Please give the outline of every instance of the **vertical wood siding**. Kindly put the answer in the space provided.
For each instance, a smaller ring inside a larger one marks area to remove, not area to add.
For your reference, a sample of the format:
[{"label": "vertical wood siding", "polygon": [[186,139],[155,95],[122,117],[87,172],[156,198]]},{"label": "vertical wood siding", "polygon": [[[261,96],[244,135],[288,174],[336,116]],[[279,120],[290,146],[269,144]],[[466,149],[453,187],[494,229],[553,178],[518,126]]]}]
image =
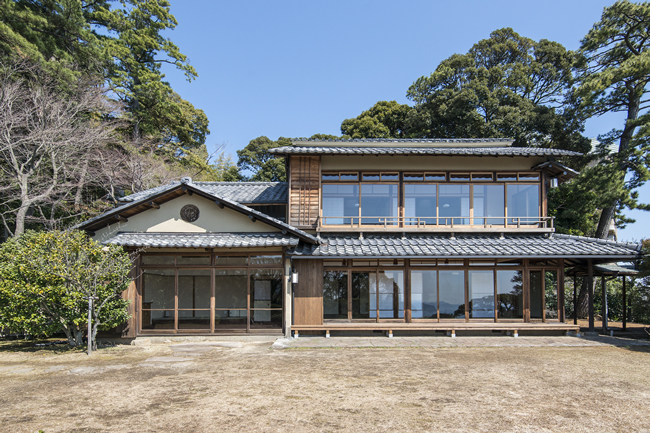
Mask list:
[{"label": "vertical wood siding", "polygon": [[316,156],[301,157],[291,156],[289,166],[290,170],[289,179],[290,186],[289,201],[289,224],[299,228],[315,228],[318,222],[320,203],[320,157]]},{"label": "vertical wood siding", "polygon": [[294,321],[296,325],[321,325],[323,321],[323,264],[322,260],[295,260],[294,264],[299,276],[299,281],[294,288]]}]

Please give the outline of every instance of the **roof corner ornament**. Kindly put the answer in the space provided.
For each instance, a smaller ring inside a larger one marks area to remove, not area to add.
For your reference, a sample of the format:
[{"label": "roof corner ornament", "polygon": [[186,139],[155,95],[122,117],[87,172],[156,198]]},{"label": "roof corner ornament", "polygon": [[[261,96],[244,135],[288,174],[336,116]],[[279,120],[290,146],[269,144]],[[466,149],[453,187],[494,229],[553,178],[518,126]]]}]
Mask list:
[{"label": "roof corner ornament", "polygon": [[192,178],[190,177],[182,177],[180,181],[183,184],[192,184]]},{"label": "roof corner ornament", "polygon": [[456,233],[452,232],[450,233],[450,237],[449,239],[451,240],[455,240],[456,239],[455,234]]},{"label": "roof corner ornament", "polygon": [[502,240],[506,239],[505,238],[504,234],[502,231],[499,235],[499,239]]}]

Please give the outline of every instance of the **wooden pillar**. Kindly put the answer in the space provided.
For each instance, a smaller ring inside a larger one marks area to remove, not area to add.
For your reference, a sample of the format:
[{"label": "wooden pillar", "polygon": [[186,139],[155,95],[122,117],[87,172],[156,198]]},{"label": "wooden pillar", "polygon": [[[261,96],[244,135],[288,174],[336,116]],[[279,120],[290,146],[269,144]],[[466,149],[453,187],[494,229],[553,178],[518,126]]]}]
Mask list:
[{"label": "wooden pillar", "polygon": [[529,263],[529,259],[524,259],[523,262],[524,266],[523,277],[523,312],[524,322],[530,322],[530,278]]},{"label": "wooden pillar", "polygon": [[558,314],[558,318],[561,323],[565,323],[565,300],[564,285],[565,281],[564,268],[564,264],[563,259],[559,259],[558,261],[559,267],[558,272],[558,280],[557,284],[558,286],[557,290]]},{"label": "wooden pillar", "polygon": [[589,332],[595,332],[594,315],[594,293],[593,264],[592,259],[588,259],[587,262],[588,274],[587,278],[588,290],[588,302],[589,328]]},{"label": "wooden pillar", "polygon": [[626,332],[627,316],[627,309],[626,288],[626,277],[627,276],[623,275],[622,289],[623,295],[623,299],[622,301],[623,305],[622,326],[622,330]]},{"label": "wooden pillar", "polygon": [[405,303],[404,307],[405,307],[404,317],[406,322],[409,323],[412,321],[411,288],[410,265],[410,259],[405,259],[404,264],[404,273]]},{"label": "wooden pillar", "polygon": [[606,281],[604,274],[601,278],[602,307],[601,309],[602,319],[602,332],[605,333],[607,332],[608,322],[607,318],[608,314],[607,298]]},{"label": "wooden pillar", "polygon": [[574,275],[573,284],[573,319],[574,325],[577,325],[577,277],[578,276]]}]

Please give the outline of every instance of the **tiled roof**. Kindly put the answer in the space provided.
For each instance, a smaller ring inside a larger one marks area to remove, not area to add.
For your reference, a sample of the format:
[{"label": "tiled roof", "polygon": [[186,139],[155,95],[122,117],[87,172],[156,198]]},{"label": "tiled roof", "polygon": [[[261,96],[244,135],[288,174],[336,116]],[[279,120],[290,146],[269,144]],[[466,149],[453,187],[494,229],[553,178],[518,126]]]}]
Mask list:
[{"label": "tiled roof", "polygon": [[295,236],[272,233],[120,233],[102,243],[133,247],[145,247],[194,248],[210,248],[257,247],[286,247],[298,245],[299,239]]},{"label": "tiled roof", "polygon": [[[284,222],[251,208],[226,198],[221,197],[190,181],[177,184],[169,184],[155,194],[158,196],[171,192],[176,189],[185,188],[208,197],[222,205],[241,213],[247,215],[252,219],[254,218],[276,227],[280,228],[283,232],[288,232],[297,236],[301,239],[310,242],[317,243],[317,238]],[[145,203],[154,195],[140,197],[139,199],[108,211],[100,215],[90,219],[82,223],[76,225],[71,229],[77,229],[84,230],[96,223],[113,219],[127,208],[134,208]]]},{"label": "tiled roof", "polygon": [[433,155],[451,156],[453,155],[462,156],[577,156],[581,155],[580,153],[567,150],[544,148],[500,147],[387,147],[361,147],[327,146],[286,146],[277,148],[270,149],[269,152],[276,155],[284,155],[293,154],[306,155],[315,154],[356,155]]},{"label": "tiled roof", "polygon": [[[287,204],[288,188],[286,182],[198,182],[194,181],[193,184],[220,197],[244,204]],[[121,202],[130,202],[154,195],[163,190],[170,185],[180,185],[179,181],[172,181],[170,184],[164,185],[127,196],[120,199]]]},{"label": "tiled roof", "polygon": [[291,253],[296,259],[301,256],[320,257],[427,257],[438,258],[457,257],[461,258],[480,257],[581,257],[589,256],[600,257],[627,257],[638,256],[640,247],[636,244],[628,244],[589,238],[555,234],[551,236],[539,235],[510,235],[504,236],[458,235],[454,238],[440,235],[412,235],[404,237],[393,235],[384,236],[378,235],[367,236],[362,239],[351,236],[328,236],[321,238],[321,245],[307,245],[301,244]]},{"label": "tiled roof", "polygon": [[325,140],[305,138],[295,138],[291,140],[293,143],[308,142],[356,143],[456,143],[465,143],[469,144],[478,143],[511,143],[515,140],[508,138],[461,138],[457,139],[443,138],[414,138],[410,139],[388,138],[375,138],[353,139],[329,139]]}]

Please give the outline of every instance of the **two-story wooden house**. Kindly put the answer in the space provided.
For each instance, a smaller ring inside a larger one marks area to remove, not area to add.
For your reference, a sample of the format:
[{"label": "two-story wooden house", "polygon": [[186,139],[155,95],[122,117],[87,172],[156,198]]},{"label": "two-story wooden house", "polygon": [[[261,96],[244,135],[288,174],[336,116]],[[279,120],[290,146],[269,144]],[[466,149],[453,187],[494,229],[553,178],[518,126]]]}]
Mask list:
[{"label": "two-story wooden house", "polygon": [[254,332],[321,332],[353,330],[402,331],[426,330],[453,333],[457,330],[578,330],[565,321],[564,279],[565,269],[640,258],[638,245],[556,234],[547,208],[547,191],[578,174],[558,161],[574,152],[552,149],[511,147],[511,141],[502,139],[432,140],[371,139],[326,141],[294,140],[293,145],[272,150],[273,155],[286,159],[288,183],[213,183],[184,180],[129,196],[118,207],[79,226],[98,240],[141,251],[134,284],[125,296],[132,300],[132,318],[123,335]]}]

